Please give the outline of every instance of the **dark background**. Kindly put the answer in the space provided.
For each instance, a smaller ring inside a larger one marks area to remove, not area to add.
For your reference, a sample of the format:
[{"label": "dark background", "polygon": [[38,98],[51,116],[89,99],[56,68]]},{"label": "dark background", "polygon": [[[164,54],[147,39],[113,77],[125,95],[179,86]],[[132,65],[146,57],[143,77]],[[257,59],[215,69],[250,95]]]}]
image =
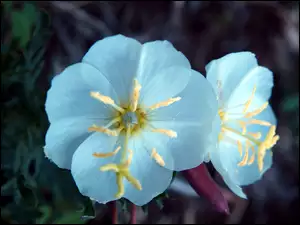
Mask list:
[{"label": "dark background", "polygon": [[[44,110],[45,94],[49,87],[52,77],[60,72],[67,66],[79,61],[91,45],[96,41],[104,37],[120,33],[138,40],[142,43],[155,40],[168,40],[189,59],[194,69],[205,75],[204,67],[207,63],[228,53],[247,50],[255,53],[260,64],[269,68],[274,74],[275,84],[270,102],[278,119],[278,132],[281,138],[278,144],[273,148],[274,156],[274,164],[261,180],[245,188],[250,198],[247,202],[229,195],[232,216],[226,217],[216,212],[208,201],[190,196],[183,188],[180,192],[174,188],[170,187],[169,198],[164,201],[164,206],[161,210],[158,204],[151,203],[147,215],[139,209],[137,218],[139,223],[149,222],[154,223],[211,223],[219,221],[229,223],[247,222],[252,223],[289,222],[299,222],[299,58],[299,2],[261,1],[225,1],[221,2],[193,1],[189,2],[179,1],[126,2],[72,1],[17,2],[1,1],[1,218],[7,222],[14,223],[86,223],[80,216],[93,214],[92,207],[88,200],[80,195],[68,171],[60,170],[43,156],[44,136],[48,127],[48,121]],[[97,220],[109,222],[109,215],[105,206],[97,206]],[[125,221],[129,218],[126,209],[120,213],[120,220]]]}]

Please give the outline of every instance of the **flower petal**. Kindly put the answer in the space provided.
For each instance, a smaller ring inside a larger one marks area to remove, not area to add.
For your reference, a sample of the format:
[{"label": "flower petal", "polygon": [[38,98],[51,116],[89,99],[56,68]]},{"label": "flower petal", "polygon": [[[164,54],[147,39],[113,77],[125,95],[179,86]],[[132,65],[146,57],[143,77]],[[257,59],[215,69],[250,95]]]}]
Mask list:
[{"label": "flower petal", "polygon": [[116,95],[112,87],[103,75],[97,70],[88,64],[78,63],[68,67],[59,75],[53,78],[51,87],[48,92],[45,107],[49,120],[52,123],[64,118],[86,116],[86,117],[101,118],[107,118],[111,116],[112,112],[112,108],[95,99],[90,96],[90,91],[99,91],[101,94],[110,96],[111,98],[116,99]]},{"label": "flower petal", "polygon": [[[188,69],[183,67],[179,67],[172,67],[163,70],[158,73],[157,76],[153,76],[154,79],[149,80],[144,86],[142,85],[140,101],[142,105],[149,107],[155,104],[166,101],[173,97],[178,97],[179,93],[183,91],[189,83],[190,77],[192,73],[191,69]],[[172,104],[178,104],[177,102]],[[176,79],[173,78],[176,77]]]},{"label": "flower petal", "polygon": [[139,42],[134,39],[126,37],[122,35],[116,35],[114,36],[108,37],[98,41],[91,47],[84,57],[82,61],[88,63],[92,65],[104,74],[104,75],[115,89],[117,93],[118,97],[121,102],[128,102],[128,99],[130,96],[134,77],[137,75],[137,72],[142,46]]},{"label": "flower petal", "polygon": [[222,104],[226,103],[230,97],[233,91],[238,87],[240,83],[251,70],[257,67],[257,61],[254,54],[250,52],[239,52],[237,53],[232,53],[225,56],[221,58],[211,61],[206,67],[207,77],[208,81],[212,84],[215,91],[219,94],[218,85],[221,85],[222,90],[220,99],[222,102]]},{"label": "flower petal", "polygon": [[149,118],[150,121],[176,121],[176,123],[184,123],[189,124],[193,123],[201,125],[207,122],[212,122],[216,115],[217,115],[218,105],[215,94],[210,83],[205,79],[203,75],[194,70],[190,70],[190,78],[185,88],[177,95],[182,99],[166,107],[158,108],[152,112]]},{"label": "flower petal", "polygon": [[[189,62],[187,58],[180,52],[176,50],[170,42],[166,41],[155,41],[149,42],[144,44],[142,48],[139,65],[137,74],[137,78],[141,84],[143,86],[151,81],[156,79],[160,76],[157,75],[163,70],[173,66],[182,67],[190,69],[191,67]],[[174,76],[177,80],[177,76],[175,72]]]},{"label": "flower petal", "polygon": [[117,137],[108,136],[104,134],[98,133],[94,133],[89,137],[80,145],[76,151],[73,156],[72,162],[71,169],[72,174],[77,186],[82,195],[87,196],[95,200],[100,203],[106,203],[116,199],[115,196],[118,190],[116,183],[116,176],[115,172],[109,171],[103,172],[99,170],[100,167],[111,163],[119,163],[120,154],[111,157],[105,158],[97,158],[93,156],[93,153],[106,153],[111,152],[117,148],[117,146],[122,146],[123,140],[119,139],[117,142]]},{"label": "flower petal", "polygon": [[[202,163],[208,150],[208,145],[215,143],[218,135],[218,131],[211,133],[213,127],[212,123],[214,118],[217,114],[217,103],[215,95],[210,85],[202,75],[192,70],[192,76],[186,88],[179,94],[182,98],[181,100],[166,107],[155,110],[151,116],[149,117],[150,125],[158,129],[169,129],[174,131],[178,134],[176,138],[171,138],[163,134],[157,133],[149,133],[145,134],[145,140],[150,146],[160,143],[165,143],[156,149],[163,157],[168,159],[171,164],[166,163],[166,168],[179,171],[195,167]],[[208,138],[209,135],[212,139]]]},{"label": "flower petal", "polygon": [[247,199],[247,197],[243,191],[243,190],[240,186],[236,184],[225,175],[223,176],[222,176],[224,181],[230,190],[234,193],[241,198]]},{"label": "flower petal", "polygon": [[130,171],[133,177],[135,177],[141,184],[143,190],[138,190],[131,185],[126,179],[125,182],[125,193],[124,197],[131,201],[136,205],[141,206],[150,202],[153,198],[157,196],[163,192],[169,187],[172,177],[173,172],[164,168],[160,166],[152,159],[144,146],[142,139],[138,138],[129,142],[129,149],[133,150],[133,157],[132,161],[130,165]]},{"label": "flower petal", "polygon": [[57,121],[51,124],[47,132],[45,140],[46,144],[44,148],[45,155],[59,167],[61,168],[70,169],[71,165],[72,157],[75,151],[82,142],[92,134],[88,132],[88,128],[94,124],[100,125],[98,121],[85,118],[77,117],[73,118],[64,119]]},{"label": "flower petal", "polygon": [[215,148],[213,148],[213,151],[210,151],[210,158],[212,163],[214,167],[219,173],[222,177],[228,188],[238,196],[242,198],[247,198],[245,194],[243,192],[242,188],[240,187],[232,181],[228,173],[228,169],[223,167],[222,155],[220,155],[220,149],[215,150]]},{"label": "flower petal", "polygon": [[[257,66],[248,73],[232,93],[226,105],[230,112],[231,113],[236,114],[241,113],[244,107],[235,107],[242,104],[242,106],[251,98],[254,87],[256,87],[256,91],[254,93],[254,97],[251,102],[249,106],[247,111],[249,112],[253,111],[258,108],[261,107],[264,102],[268,101],[271,95],[273,84],[273,73],[268,69],[264,67]],[[260,106],[256,104],[261,103]],[[224,85],[224,90],[226,87]]]},{"label": "flower petal", "polygon": [[[254,162],[250,165],[242,166],[238,166],[238,163],[241,162],[242,158],[239,153],[237,145],[233,145],[225,141],[221,141],[219,147],[218,152],[215,157],[219,157],[223,168],[233,182],[238,185],[247,185],[253,183],[261,178],[265,171],[271,167],[272,163],[272,154],[271,150],[267,150],[264,160],[264,166],[262,172],[259,171],[257,163],[257,147],[255,147],[255,158]],[[276,121],[274,114],[270,106],[255,118],[259,120],[263,120],[275,125]],[[262,135],[260,140],[264,140],[270,128],[270,127],[255,125],[251,125],[246,131],[254,133],[259,131]],[[251,149],[249,149],[249,160],[252,155]],[[245,153],[243,150],[243,157]]]}]

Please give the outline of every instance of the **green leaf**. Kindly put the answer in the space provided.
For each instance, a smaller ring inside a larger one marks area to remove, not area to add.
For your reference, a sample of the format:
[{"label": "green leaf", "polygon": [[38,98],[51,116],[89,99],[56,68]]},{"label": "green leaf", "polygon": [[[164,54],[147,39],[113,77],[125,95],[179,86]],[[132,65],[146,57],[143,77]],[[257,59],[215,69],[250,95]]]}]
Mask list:
[{"label": "green leaf", "polygon": [[20,47],[26,47],[30,39],[34,23],[38,18],[38,14],[35,8],[32,4],[28,3],[25,3],[24,6],[23,10],[19,11],[13,11],[11,15],[12,27],[12,31],[13,37],[19,40],[20,42]]},{"label": "green leaf", "polygon": [[39,207],[39,210],[42,214],[42,216],[36,220],[36,224],[46,224],[49,220],[51,216],[52,212],[51,207],[50,207],[46,205]]},{"label": "green leaf", "polygon": [[83,224],[87,221],[83,219],[82,220],[83,212],[81,211],[73,211],[69,212],[65,212],[65,214],[59,218],[54,221],[53,224]]}]

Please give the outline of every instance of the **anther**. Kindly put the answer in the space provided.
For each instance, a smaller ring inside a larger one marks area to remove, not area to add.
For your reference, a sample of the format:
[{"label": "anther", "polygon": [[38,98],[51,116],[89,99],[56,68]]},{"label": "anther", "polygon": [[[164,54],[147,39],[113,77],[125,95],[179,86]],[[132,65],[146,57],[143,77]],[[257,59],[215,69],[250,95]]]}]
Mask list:
[{"label": "anther", "polygon": [[159,108],[168,106],[174,103],[175,102],[179,101],[180,99],[181,101],[181,97],[174,97],[176,98],[171,98],[167,100],[153,105],[149,107],[150,110],[154,110]]},{"label": "anther", "polygon": [[125,111],[124,109],[119,106],[115,104],[114,100],[108,96],[103,95],[98,92],[90,92],[90,96],[104,103],[105,104],[110,105],[118,111],[122,113],[126,112]]},{"label": "anther", "polygon": [[166,135],[172,138],[176,138],[177,137],[177,133],[175,131],[166,129],[153,129],[150,131],[154,132],[161,133]]},{"label": "anther", "polygon": [[163,167],[164,165],[165,167],[165,163],[163,159],[157,152],[155,148],[152,149],[151,158],[155,158],[154,159],[159,165]]},{"label": "anther", "polygon": [[136,111],[137,107],[140,94],[141,86],[135,78],[134,81],[134,85],[132,97],[131,102],[131,111],[134,112]]},{"label": "anther", "polygon": [[105,153],[93,153],[93,156],[99,158],[105,158],[113,156],[117,154],[121,148],[122,147],[118,146],[117,149],[116,148],[113,152]]},{"label": "anther", "polygon": [[93,132],[99,132],[104,133],[110,136],[118,136],[119,133],[117,131],[109,129],[104,127],[94,125],[90,127],[89,126],[88,131]]}]

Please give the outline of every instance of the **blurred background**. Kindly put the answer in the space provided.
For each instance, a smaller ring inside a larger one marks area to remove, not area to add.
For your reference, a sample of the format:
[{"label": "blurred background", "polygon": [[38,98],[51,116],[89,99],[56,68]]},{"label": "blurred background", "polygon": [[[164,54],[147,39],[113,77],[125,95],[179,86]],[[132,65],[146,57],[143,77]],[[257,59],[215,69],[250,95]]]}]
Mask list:
[{"label": "blurred background", "polygon": [[[274,74],[275,84],[270,102],[278,119],[279,142],[273,149],[275,159],[272,167],[257,183],[245,187],[249,200],[242,200],[227,192],[227,197],[230,202],[231,216],[225,216],[217,212],[209,202],[197,196],[183,178],[178,174],[168,191],[168,198],[154,200],[147,209],[138,208],[137,215],[137,223],[244,223],[299,222],[299,36],[299,1],[226,1],[220,2],[198,1],[171,1],[133,2],[117,1],[113,2],[97,1],[62,1],[22,2],[1,1],[1,220],[10,223],[78,223],[111,223],[107,207],[100,205],[93,206],[88,199],[80,195],[69,171],[59,169],[48,161],[43,154],[44,138],[49,125],[44,108],[45,97],[53,76],[59,74],[66,66],[80,61],[83,55],[94,42],[105,37],[120,33],[138,40],[142,43],[155,40],[168,40],[189,59],[194,69],[205,75],[204,67],[207,63],[228,53],[247,50],[255,53],[260,64],[269,68]],[[119,205],[119,221],[128,222],[128,212],[126,202]],[[95,210],[98,216],[94,219],[89,220],[93,214]],[[213,176],[222,186],[220,177]]]}]

